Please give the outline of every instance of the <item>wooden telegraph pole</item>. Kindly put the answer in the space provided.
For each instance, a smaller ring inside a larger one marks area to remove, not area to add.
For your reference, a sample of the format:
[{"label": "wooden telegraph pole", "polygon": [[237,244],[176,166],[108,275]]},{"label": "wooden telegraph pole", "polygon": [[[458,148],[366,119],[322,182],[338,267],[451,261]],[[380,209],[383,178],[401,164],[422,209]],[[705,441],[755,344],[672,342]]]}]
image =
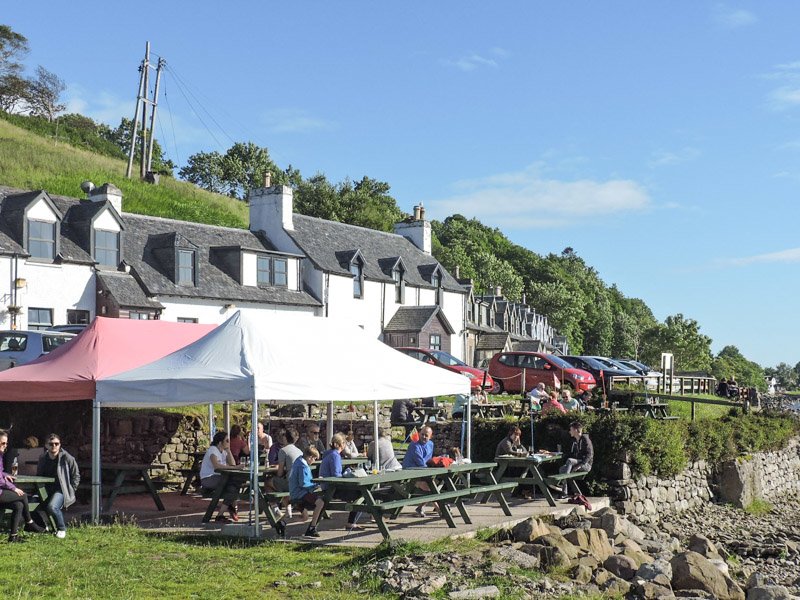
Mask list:
[{"label": "wooden telegraph pole", "polygon": [[[152,158],[154,139],[154,129],[158,98],[158,94],[162,70],[166,63],[163,58],[159,58],[156,69],[156,80],[152,100],[148,97],[149,77],[149,71],[153,67],[150,61],[150,43],[146,42],[145,56],[139,67],[140,75],[136,106],[133,119],[126,177],[131,177],[139,124],[139,112],[141,107],[141,125],[142,129],[140,157],[140,177],[144,179],[152,169]],[[153,105],[150,117],[149,131],[147,125],[147,105]]]}]

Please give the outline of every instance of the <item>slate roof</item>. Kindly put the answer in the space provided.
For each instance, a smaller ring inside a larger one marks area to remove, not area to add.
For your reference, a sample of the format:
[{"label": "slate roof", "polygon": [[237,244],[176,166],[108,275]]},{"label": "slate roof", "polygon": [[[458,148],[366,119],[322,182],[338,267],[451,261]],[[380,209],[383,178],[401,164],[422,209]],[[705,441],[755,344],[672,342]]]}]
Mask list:
[{"label": "slate roof", "polygon": [[509,339],[510,335],[508,332],[498,332],[496,333],[487,333],[480,336],[476,345],[476,349],[481,350],[486,350],[503,349]]},{"label": "slate roof", "polygon": [[[124,229],[122,239],[122,260],[131,267],[132,274],[125,280],[107,279],[121,295],[118,301],[145,302],[131,287],[132,283],[140,283],[141,296],[164,296],[304,306],[321,306],[320,302],[306,292],[274,287],[242,286],[230,275],[209,262],[210,247],[221,247],[294,256],[299,256],[277,251],[262,233],[241,229],[193,223],[169,219],[124,213],[120,216]],[[61,228],[59,261],[64,262],[94,265],[85,231],[86,224],[106,204],[47,194],[64,217]],[[173,283],[174,274],[165,272],[162,264],[152,253],[152,245],[162,247],[169,243],[199,248],[196,286],[179,286]],[[0,186],[0,254],[19,254],[27,256],[20,242],[6,226],[5,210],[18,212],[39,196],[42,191],[27,191]],[[116,273],[103,267],[98,273]],[[150,303],[137,306],[155,306]]]},{"label": "slate roof", "polygon": [[438,317],[450,334],[455,332],[439,306],[415,306],[413,307],[400,307],[387,325],[383,328],[385,332],[415,332],[423,330],[434,317]]},{"label": "slate roof", "polygon": [[97,278],[101,288],[109,291],[112,296],[122,308],[139,308],[160,309],[164,308],[162,304],[146,295],[139,284],[132,275],[122,272],[109,272],[108,271],[98,273]]},{"label": "slate roof", "polygon": [[401,235],[306,216],[293,213],[294,231],[286,231],[317,268],[323,271],[346,276],[350,274],[346,258],[358,250],[365,261],[363,273],[366,280],[392,282],[391,272],[385,273],[386,259],[401,257],[406,270],[405,281],[408,285],[431,288],[430,275],[437,265],[442,271],[442,288],[448,291],[466,293],[465,289],[432,256],[425,253]]}]

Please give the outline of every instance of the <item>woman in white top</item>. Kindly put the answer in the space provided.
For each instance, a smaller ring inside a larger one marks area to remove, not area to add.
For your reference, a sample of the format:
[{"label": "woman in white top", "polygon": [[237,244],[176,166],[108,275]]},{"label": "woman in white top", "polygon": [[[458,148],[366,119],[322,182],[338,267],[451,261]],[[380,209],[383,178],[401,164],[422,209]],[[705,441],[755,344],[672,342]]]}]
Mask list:
[{"label": "woman in white top", "polygon": [[345,444],[341,454],[343,458],[356,458],[360,456],[357,446],[354,440],[354,432],[351,427],[345,433]]},{"label": "woman in white top", "polygon": [[[230,450],[230,439],[227,431],[218,431],[212,440],[212,444],[206,452],[201,464],[200,475],[202,487],[208,490],[216,490],[221,483],[222,474],[216,473],[216,469],[223,466],[235,466],[235,460]],[[229,483],[223,491],[223,499],[231,515],[230,520],[224,516],[225,505],[221,504],[216,521],[238,521],[238,512],[237,503],[239,490],[238,485]]]},{"label": "woman in white top", "polygon": [[259,455],[268,453],[271,446],[273,442],[272,438],[269,434],[265,432],[263,423],[259,421],[257,425],[257,434],[259,450]]}]

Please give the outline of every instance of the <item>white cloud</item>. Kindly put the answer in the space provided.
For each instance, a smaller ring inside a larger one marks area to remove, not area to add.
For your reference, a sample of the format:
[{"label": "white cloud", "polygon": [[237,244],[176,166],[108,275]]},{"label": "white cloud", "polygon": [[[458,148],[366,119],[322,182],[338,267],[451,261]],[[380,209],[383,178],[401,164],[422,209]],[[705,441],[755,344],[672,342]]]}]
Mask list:
[{"label": "white cloud", "polygon": [[577,221],[608,215],[650,209],[652,203],[646,190],[639,184],[630,180],[595,181],[591,180],[564,181],[542,177],[537,166],[533,166],[523,171],[498,174],[479,179],[456,182],[455,187],[459,192],[453,196],[432,201],[429,209],[435,218],[442,218],[457,213],[509,229],[573,226]]},{"label": "white cloud", "polygon": [[781,87],[771,91],[768,96],[768,100],[769,104],[773,109],[780,110],[791,108],[800,105],[800,87],[786,86]]},{"label": "white cloud", "polygon": [[713,14],[713,20],[719,26],[728,29],[736,29],[753,24],[758,20],[755,14],[744,9],[736,9],[723,4],[718,4],[715,8]]},{"label": "white cloud", "polygon": [[285,108],[269,110],[262,114],[260,118],[270,132],[275,133],[304,133],[312,131],[327,130],[331,130],[336,128],[336,124],[310,115],[302,109]]},{"label": "white cloud", "polygon": [[662,151],[656,152],[648,162],[649,167],[657,167],[670,166],[694,160],[700,156],[700,152],[697,148],[691,147],[685,147],[677,151]]},{"label": "white cloud", "polygon": [[489,50],[488,55],[484,55],[473,53],[454,59],[443,59],[441,62],[444,66],[453,67],[465,72],[469,72],[482,67],[497,68],[500,60],[507,58],[511,54],[506,50],[499,47],[494,47]]},{"label": "white cloud", "polygon": [[752,264],[787,263],[800,263],[800,248],[793,248],[775,252],[756,255],[746,257],[726,260],[726,264],[737,266],[744,266]]}]

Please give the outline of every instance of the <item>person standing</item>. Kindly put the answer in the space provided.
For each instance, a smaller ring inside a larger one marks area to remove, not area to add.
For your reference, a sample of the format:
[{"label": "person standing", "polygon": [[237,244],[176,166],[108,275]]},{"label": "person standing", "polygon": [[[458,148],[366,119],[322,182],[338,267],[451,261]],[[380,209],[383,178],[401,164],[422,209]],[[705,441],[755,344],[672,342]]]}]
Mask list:
[{"label": "person standing", "polygon": [[27,494],[14,484],[14,477],[5,473],[3,461],[8,444],[8,433],[0,429],[0,506],[5,506],[11,508],[12,512],[11,528],[8,541],[13,543],[24,541],[19,536],[19,528],[24,520],[26,530],[42,533],[44,529],[33,521],[30,513]]},{"label": "person standing", "polygon": [[[572,439],[571,447],[566,462],[559,468],[559,473],[567,473],[579,471],[590,472],[593,461],[593,446],[588,434],[583,433],[583,424],[579,421],[573,421],[570,425],[570,436]],[[568,483],[572,485],[575,489],[575,493],[579,492],[574,482],[569,482],[565,481],[562,486],[561,491],[562,498],[568,496]]]},{"label": "person standing", "polygon": [[77,463],[73,456],[66,451],[61,444],[61,438],[56,434],[50,434],[45,444],[46,452],[39,458],[37,469],[37,476],[52,477],[55,481],[46,485],[47,501],[42,508],[54,519],[57,527],[56,537],[63,540],[66,536],[66,526],[63,511],[74,503],[76,499],[76,494],[80,481],[80,475]]}]

